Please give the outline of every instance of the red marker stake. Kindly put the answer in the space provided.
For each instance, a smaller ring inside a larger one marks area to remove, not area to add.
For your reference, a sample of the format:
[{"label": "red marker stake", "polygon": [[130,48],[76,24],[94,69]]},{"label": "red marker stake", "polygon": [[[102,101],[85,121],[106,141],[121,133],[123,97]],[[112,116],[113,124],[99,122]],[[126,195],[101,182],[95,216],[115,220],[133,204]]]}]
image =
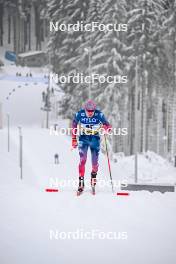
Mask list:
[{"label": "red marker stake", "polygon": [[46,192],[58,192],[58,189],[45,189]]},{"label": "red marker stake", "polygon": [[117,192],[117,195],[124,196],[128,196],[129,194],[130,193],[125,193]]}]

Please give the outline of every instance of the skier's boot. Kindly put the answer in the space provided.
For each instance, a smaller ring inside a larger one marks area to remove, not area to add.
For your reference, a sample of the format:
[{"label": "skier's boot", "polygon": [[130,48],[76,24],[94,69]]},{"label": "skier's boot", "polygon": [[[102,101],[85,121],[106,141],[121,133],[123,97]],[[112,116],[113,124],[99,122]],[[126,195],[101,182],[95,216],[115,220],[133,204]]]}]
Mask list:
[{"label": "skier's boot", "polygon": [[84,188],[84,177],[79,177],[79,185],[77,193],[78,196],[83,192]]},{"label": "skier's boot", "polygon": [[91,175],[91,184],[92,190],[92,194],[95,195],[95,189],[96,181],[96,177],[97,173],[96,172],[92,172]]}]

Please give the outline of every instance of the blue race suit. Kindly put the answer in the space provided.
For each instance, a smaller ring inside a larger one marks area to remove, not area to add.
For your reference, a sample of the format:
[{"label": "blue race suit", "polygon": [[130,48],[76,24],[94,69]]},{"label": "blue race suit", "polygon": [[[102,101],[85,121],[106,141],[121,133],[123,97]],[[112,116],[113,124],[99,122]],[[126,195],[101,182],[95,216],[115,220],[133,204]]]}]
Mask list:
[{"label": "blue race suit", "polygon": [[72,125],[72,130],[77,129],[78,124],[80,125],[81,129],[81,134],[79,137],[79,142],[78,146],[80,158],[79,169],[79,175],[80,177],[84,177],[85,171],[85,166],[87,158],[87,151],[90,146],[92,165],[92,172],[93,172],[97,173],[98,169],[98,160],[100,148],[100,136],[98,132],[98,128],[99,130],[102,125],[108,126],[106,127],[111,127],[109,123],[102,112],[96,109],[92,117],[87,117],[86,113],[84,109],[82,109],[76,113],[74,117]]}]

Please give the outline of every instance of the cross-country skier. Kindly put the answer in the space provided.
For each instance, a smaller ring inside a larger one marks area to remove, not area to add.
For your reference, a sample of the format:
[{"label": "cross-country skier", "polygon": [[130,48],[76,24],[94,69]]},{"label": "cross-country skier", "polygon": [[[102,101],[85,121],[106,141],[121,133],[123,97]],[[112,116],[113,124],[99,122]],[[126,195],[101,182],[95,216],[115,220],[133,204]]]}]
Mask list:
[{"label": "cross-country skier", "polygon": [[[92,167],[91,178],[91,183],[93,194],[95,194],[96,177],[98,170],[98,160],[100,148],[100,136],[99,132],[100,128],[107,132],[112,127],[106,119],[103,113],[96,108],[96,104],[92,100],[88,100],[85,104],[83,108],[75,114],[72,124],[72,147],[75,148],[78,146],[80,158],[79,169],[79,185],[77,195],[81,194],[84,188],[84,182],[85,166],[87,158],[87,154],[88,148],[90,148],[91,154]],[[79,136],[79,143],[77,143],[77,138],[78,124],[81,132]]]},{"label": "cross-country skier", "polygon": [[54,156],[54,160],[55,164],[59,164],[59,156],[57,152]]}]

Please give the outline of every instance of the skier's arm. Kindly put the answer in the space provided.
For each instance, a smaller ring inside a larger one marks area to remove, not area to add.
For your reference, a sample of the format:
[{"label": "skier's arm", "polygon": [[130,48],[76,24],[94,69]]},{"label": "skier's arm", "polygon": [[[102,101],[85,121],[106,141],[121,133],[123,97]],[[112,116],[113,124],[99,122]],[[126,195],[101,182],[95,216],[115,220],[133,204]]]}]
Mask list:
[{"label": "skier's arm", "polygon": [[105,131],[108,131],[112,129],[112,127],[105,117],[103,113],[100,113],[100,120],[103,126],[102,126]]},{"label": "skier's arm", "polygon": [[79,122],[79,112],[77,112],[74,117],[73,121],[72,122],[72,139],[73,137],[76,138],[77,132],[77,126]]},{"label": "skier's arm", "polygon": [[77,132],[77,126],[79,122],[79,113],[76,113],[72,122],[72,147],[75,148],[77,147],[77,136],[76,138]]}]

